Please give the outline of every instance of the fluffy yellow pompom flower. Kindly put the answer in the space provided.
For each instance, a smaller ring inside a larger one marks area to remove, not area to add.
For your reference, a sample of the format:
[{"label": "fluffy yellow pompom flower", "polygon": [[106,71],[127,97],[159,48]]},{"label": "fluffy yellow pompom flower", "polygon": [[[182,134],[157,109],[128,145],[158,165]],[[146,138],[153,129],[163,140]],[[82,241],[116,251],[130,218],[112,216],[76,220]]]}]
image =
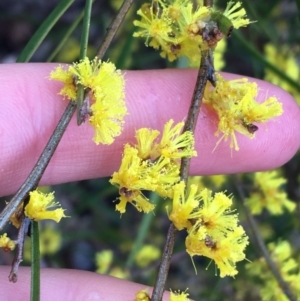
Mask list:
[{"label": "fluffy yellow pompom flower", "polygon": [[54,201],[54,193],[45,194],[36,190],[29,193],[30,198],[28,203],[25,207],[25,211],[24,212],[27,217],[35,221],[39,221],[47,219],[49,219],[53,220],[58,223],[61,219],[62,217],[66,217],[64,213],[64,209],[60,208],[57,208],[53,210],[49,211],[48,209],[60,206],[60,204],[59,203]]},{"label": "fluffy yellow pompom flower", "polygon": [[226,196],[223,192],[219,192],[212,196],[212,192],[205,188],[197,194],[198,187],[192,184],[187,197],[185,197],[185,186],[183,181],[174,186],[173,190],[174,192],[172,210],[169,216],[169,218],[174,224],[177,229],[181,230],[185,228],[189,231],[197,231],[201,228],[204,234],[208,233],[211,235],[218,235],[223,233],[226,231],[231,230],[237,227],[238,219],[237,214],[233,214],[234,210],[230,210],[230,206],[232,205],[232,199]]},{"label": "fluffy yellow pompom flower", "polygon": [[102,274],[106,274],[117,278],[124,279],[129,279],[129,274],[127,270],[125,269],[121,269],[120,267],[114,266],[112,265],[115,260],[114,259],[114,255],[112,250],[107,249],[100,252],[97,252],[95,256],[95,261],[97,269],[96,272]]},{"label": "fluffy yellow pompom flower", "polygon": [[136,293],[134,301],[150,301],[151,299],[149,294],[147,290],[143,290],[139,291]]},{"label": "fluffy yellow pompom flower", "polygon": [[41,228],[40,231],[40,252],[41,256],[43,256],[47,254],[50,255],[54,254],[58,252],[62,244],[62,232],[57,229],[53,227],[53,224],[46,224],[45,228]]},{"label": "fluffy yellow pompom flower", "polygon": [[192,132],[188,131],[181,133],[185,122],[181,122],[172,127],[174,122],[172,119],[165,124],[163,134],[160,143],[156,147],[161,155],[168,158],[173,159],[178,159],[183,157],[188,158],[195,156],[197,156],[197,152],[194,149],[194,137]]},{"label": "fluffy yellow pompom flower", "polygon": [[121,165],[119,171],[114,173],[110,182],[112,184],[119,188],[120,195],[119,199],[120,203],[116,205],[116,209],[122,213],[124,213],[126,209],[126,205],[128,202],[135,206],[137,210],[147,213],[153,210],[155,206],[149,202],[149,201],[142,192],[142,190],[154,191],[165,197],[170,195],[171,188],[179,179],[179,170],[177,166],[173,164],[171,164],[169,159],[161,157],[156,162],[145,161],[138,157],[138,150],[126,144],[124,149],[124,153]]},{"label": "fluffy yellow pompom flower", "polygon": [[[54,227],[52,223],[46,222],[48,223],[43,223],[39,228],[39,240],[40,256],[43,257],[50,255],[56,254],[60,249],[62,245],[62,239],[63,241],[62,232],[58,230],[60,229]],[[24,250],[23,255],[23,259],[27,261],[31,261],[31,244],[30,240],[25,240]]]},{"label": "fluffy yellow pompom flower", "polygon": [[179,172],[179,164],[178,160],[183,157],[190,157],[196,155],[194,148],[194,138],[192,132],[187,132],[181,133],[183,127],[183,123],[179,123],[172,128],[173,119],[166,123],[162,137],[160,142],[156,141],[159,135],[159,131],[145,128],[139,129],[136,133],[137,144],[134,148],[125,144],[122,162],[119,171],[114,173],[110,182],[119,188],[120,195],[119,199],[120,201],[116,206],[116,210],[124,213],[128,202],[134,205],[138,210],[147,213],[154,209],[154,205],[149,202],[142,192],[144,190],[153,191],[164,197],[173,198],[173,186],[180,181]]},{"label": "fluffy yellow pompom flower", "polygon": [[198,186],[191,184],[190,191],[185,198],[185,186],[182,181],[174,186],[174,191],[172,211],[169,215],[169,219],[174,223],[175,227],[179,230],[186,228],[188,233],[186,240],[186,249],[190,256],[205,256],[214,260],[220,270],[220,276],[223,277],[227,275],[234,276],[237,272],[235,263],[245,258],[244,249],[248,243],[248,239],[242,227],[238,225],[238,221],[237,214],[233,214],[233,211],[229,208],[232,204],[232,200],[222,192],[216,193],[213,197],[211,191],[205,188],[201,192],[197,194]]},{"label": "fluffy yellow pompom flower", "polygon": [[197,190],[197,185],[191,185],[189,194],[187,198],[184,197],[185,191],[185,185],[183,181],[182,181],[174,186],[173,191],[174,191],[173,200],[172,210],[169,215],[169,219],[174,223],[175,227],[179,230],[185,229],[190,229],[192,225],[192,220],[199,219],[201,214],[195,209],[199,209],[199,201],[195,197]]},{"label": "fluffy yellow pompom flower", "polygon": [[19,228],[21,224],[23,216],[23,209],[24,205],[23,202],[22,202],[11,216],[10,218],[10,222],[13,223],[11,224],[17,228]]},{"label": "fluffy yellow pompom flower", "polygon": [[225,141],[230,138],[230,148],[234,148],[235,150],[239,150],[236,134],[238,132],[250,138],[255,137],[255,133],[258,129],[258,127],[252,123],[263,123],[275,117],[279,116],[283,113],[282,104],[274,97],[270,97],[261,103],[257,102],[255,98],[256,98],[258,91],[258,87],[256,83],[251,83],[245,78],[226,81],[221,75],[217,74],[216,77],[217,78],[216,87],[213,89],[208,85],[205,90],[203,102],[207,104],[217,113],[219,121],[216,136],[222,134],[221,138],[217,141],[216,147],[223,139]]},{"label": "fluffy yellow pompom flower", "polygon": [[167,197],[172,198],[173,194],[172,186],[180,180],[179,173],[179,166],[169,159],[161,155],[155,162],[148,161],[149,170],[149,176],[156,185],[156,187],[154,191],[163,197]]},{"label": "fluffy yellow pompom flower", "polygon": [[224,34],[229,35],[232,29],[247,25],[251,22],[246,17],[245,10],[241,8],[240,2],[229,2],[226,9],[223,13],[212,7],[203,6],[203,4],[195,5],[188,0],[158,0],[154,2],[144,3],[137,13],[142,18],[139,20],[135,20],[133,24],[139,28],[134,34],[134,37],[146,37],[146,45],[161,50],[161,56],[166,57],[171,61],[183,56],[187,57],[191,63],[200,62],[200,50],[209,48],[214,49],[219,41],[222,39]]},{"label": "fluffy yellow pompom flower", "polygon": [[96,272],[100,274],[106,274],[111,266],[111,265],[113,261],[113,251],[108,249],[106,250],[102,250],[101,252],[97,252],[95,256],[95,260],[97,268]]},{"label": "fluffy yellow pompom flower", "polygon": [[204,227],[209,235],[220,235],[226,231],[230,230],[230,231],[237,227],[238,221],[238,216],[235,211],[230,209],[232,205],[232,198],[228,197],[222,192],[216,192],[212,197],[212,192],[207,189],[203,189],[198,196],[201,201],[200,209],[202,222],[202,227]]},{"label": "fluffy yellow pompom flower", "polygon": [[236,268],[236,262],[238,262],[245,259],[245,255],[244,252],[245,248],[248,243],[248,238],[245,233],[245,232],[241,226],[239,226],[230,231],[225,231],[226,235],[221,235],[213,237],[208,235],[203,240],[199,240],[197,233],[191,233],[187,236],[186,241],[186,248],[188,253],[192,256],[198,255],[199,256],[204,256],[212,259],[216,264],[220,270],[220,277],[231,276],[235,276],[238,272]]},{"label": "fluffy yellow pompom flower", "polygon": [[163,11],[161,16],[158,16],[157,11],[149,4],[144,4],[136,13],[141,16],[141,21],[135,20],[133,25],[140,27],[140,31],[134,33],[133,37],[146,37],[146,45],[148,45],[150,39],[150,45],[156,49],[160,47],[164,48],[167,47],[167,44],[173,42],[172,34],[172,20],[167,16],[166,11]]},{"label": "fluffy yellow pompom flower", "polygon": [[149,159],[153,161],[162,156],[169,159],[174,163],[183,157],[190,157],[197,156],[197,153],[194,148],[194,137],[192,132],[188,131],[181,133],[185,122],[181,122],[173,126],[174,121],[171,119],[165,124],[162,136],[160,142],[156,141],[160,133],[159,131],[145,128],[139,129],[136,133],[136,138],[138,142],[137,148],[139,151],[139,156],[144,159]]},{"label": "fluffy yellow pompom flower", "polygon": [[148,244],[143,246],[142,246],[138,252],[137,253],[135,258],[135,262],[138,266],[143,268],[147,267],[152,263],[155,261],[159,260],[161,253],[160,249],[156,247],[153,245]]},{"label": "fluffy yellow pompom flower", "polygon": [[[89,115],[89,123],[94,127],[95,131],[94,140],[96,144],[110,144],[114,141],[114,137],[119,136],[122,130],[124,121],[123,120],[127,112],[124,100],[124,90],[125,82],[120,70],[116,70],[115,65],[109,62],[102,62],[96,58],[91,61],[87,58],[64,69],[61,65],[50,73],[50,79],[61,81],[65,84],[59,94],[63,95],[71,100],[76,100],[77,84],[81,84],[84,88],[88,92],[85,99],[87,103],[83,118]],[[88,105],[91,100],[91,106]]]},{"label": "fluffy yellow pompom flower", "polygon": [[0,248],[3,248],[5,252],[6,251],[11,251],[15,249],[16,243],[7,236],[7,233],[2,234],[4,235],[0,235]]},{"label": "fluffy yellow pompom flower", "polygon": [[155,139],[161,134],[158,130],[154,130],[146,128],[142,128],[136,131],[137,146],[136,147],[138,150],[138,155],[141,159],[154,161],[159,155],[155,151],[153,147]]},{"label": "fluffy yellow pompom flower", "polygon": [[189,301],[190,299],[188,298],[189,294],[185,291],[184,292],[176,291],[178,292],[174,291],[175,292],[171,291],[170,291],[170,296],[169,301]]},{"label": "fluffy yellow pompom flower", "polygon": [[[278,269],[283,280],[287,283],[296,299],[300,301],[300,290],[299,283],[300,279],[299,264],[299,260],[295,260],[293,257],[293,253],[295,253],[289,242],[285,241],[281,241],[277,243],[272,243],[268,245],[268,248],[271,256]],[[262,257],[246,265],[247,271],[251,276],[255,276],[258,289],[262,300],[273,300],[288,301],[288,299],[278,284],[277,280],[275,279],[266,262],[265,258]]]},{"label": "fluffy yellow pompom flower", "polygon": [[284,185],[287,180],[279,175],[278,171],[274,170],[275,171],[262,172],[258,172],[254,174],[254,183],[255,187],[254,192],[251,192],[250,197],[245,200],[250,209],[253,214],[260,214],[263,209],[267,209],[271,214],[275,215],[279,215],[284,212],[284,208],[291,212],[296,209],[296,203],[295,203],[288,199],[287,193],[282,189],[282,185]]},{"label": "fluffy yellow pompom flower", "polygon": [[60,81],[64,83],[64,87],[60,90],[59,95],[61,95],[64,97],[66,97],[71,100],[76,100],[77,86],[76,88],[74,74],[71,73],[69,69],[64,69],[61,65],[57,67],[56,68],[56,69],[51,72],[49,77],[50,79]]},{"label": "fluffy yellow pompom flower", "polygon": [[148,200],[143,194],[140,190],[156,190],[157,184],[149,175],[149,168],[147,162],[143,162],[141,158],[138,157],[138,150],[126,144],[124,149],[124,153],[121,165],[119,171],[114,173],[110,182],[112,184],[119,187],[120,197],[120,203],[116,205],[116,209],[122,213],[126,212],[126,205],[128,202],[134,205],[139,211],[143,211],[147,213],[154,209],[154,205],[149,202]]},{"label": "fluffy yellow pompom flower", "polygon": [[[285,74],[296,82],[300,82],[300,67],[297,58],[297,48],[291,47],[287,44],[275,45],[268,42],[264,47],[265,56],[268,61],[279,69],[284,70]],[[266,67],[264,71],[265,73],[264,79],[267,81],[272,83],[291,93],[300,106],[300,94],[298,90],[288,82],[284,80],[276,73],[269,68]]]},{"label": "fluffy yellow pompom flower", "polygon": [[242,4],[243,3],[239,2],[229,1],[225,10],[223,13],[223,15],[229,19],[232,23],[234,28],[239,29],[237,28],[245,26],[251,23],[249,19],[247,18],[246,17],[246,13],[245,9],[241,8]]}]

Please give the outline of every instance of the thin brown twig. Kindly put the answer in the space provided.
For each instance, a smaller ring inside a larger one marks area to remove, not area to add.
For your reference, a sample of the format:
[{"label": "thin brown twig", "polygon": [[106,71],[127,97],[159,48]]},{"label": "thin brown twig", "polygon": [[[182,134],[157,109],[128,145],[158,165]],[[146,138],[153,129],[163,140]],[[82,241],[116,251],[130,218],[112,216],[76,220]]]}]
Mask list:
[{"label": "thin brown twig", "polygon": [[9,280],[14,283],[17,282],[18,276],[18,269],[20,264],[23,260],[23,256],[24,244],[26,236],[27,233],[30,225],[30,221],[27,217],[23,216],[18,234],[17,243],[17,252],[14,259],[12,264],[12,268],[9,276]]},{"label": "thin brown twig", "polygon": [[[11,200],[0,214],[0,230],[4,227],[13,213],[18,207],[24,199],[28,196],[29,192],[33,190],[37,187],[38,183],[44,172],[53,154],[56,149],[58,144],[61,139],[63,134],[75,111],[76,107],[76,102],[70,102],[62,116],[55,130],[46,146],[44,150],[30,174],[23,184]],[[101,47],[98,53],[98,58],[102,59],[112,40],[127,12],[134,0],[125,0],[119,11],[116,17],[108,29],[106,36]]]},{"label": "thin brown twig", "polygon": [[68,125],[75,111],[76,107],[76,102],[70,102],[62,116],[56,128],[50,138],[44,150],[28,177],[20,188],[11,200],[0,214],[0,229],[2,229],[9,220],[10,216],[15,212],[18,207],[26,197],[28,197],[30,191],[34,190],[37,186],[45,170],[49,163],[51,158],[55,151],[62,137],[64,132]]},{"label": "thin brown twig", "polygon": [[151,298],[151,301],[158,301],[162,300],[162,298],[168,274],[169,269],[175,241],[175,238],[177,230],[174,225],[175,224],[171,223],[168,231],[166,240],[161,260],[158,272],[156,281]]},{"label": "thin brown twig", "polygon": [[283,292],[290,301],[297,301],[296,297],[291,290],[289,285],[282,277],[278,268],[272,259],[262,238],[259,231],[258,226],[254,218],[245,202],[245,196],[243,188],[237,177],[235,179],[237,189],[241,199],[242,199],[244,209],[250,226],[253,233],[253,236],[257,245],[272,273],[279,285]]},{"label": "thin brown twig", "polygon": [[[201,57],[201,61],[198,73],[197,80],[194,91],[193,96],[189,110],[188,115],[183,131],[190,131],[194,133],[201,105],[205,87],[208,79],[209,72],[208,51],[203,51]],[[182,158],[181,164],[181,168],[180,172],[181,180],[186,181],[188,177],[190,165],[190,158]]]},{"label": "thin brown twig", "polygon": [[97,54],[97,57],[101,60],[102,60],[111,42],[115,35],[123,20],[131,6],[134,1],[135,0],[125,0],[120,8],[118,13],[115,18],[107,29],[107,33],[103,41]]},{"label": "thin brown twig", "polygon": [[[183,131],[190,131],[194,132],[200,110],[201,105],[205,87],[208,79],[208,67],[209,69],[208,60],[208,51],[203,51],[201,54],[201,61],[196,82],[194,91],[193,96],[189,110],[188,115]],[[159,270],[156,281],[153,291],[151,301],[161,301],[163,294],[173,251],[177,230],[172,222],[167,233],[167,237],[163,252],[162,258],[160,263]],[[182,180],[186,182],[189,174],[190,158],[182,158],[181,163],[180,176]]]},{"label": "thin brown twig", "polygon": [[[56,149],[77,107],[76,102],[71,101],[64,112],[59,122],[49,140],[40,157],[27,178],[15,195],[0,214],[0,230],[2,229],[19,206],[28,196],[30,191],[34,190],[37,186]],[[120,9],[116,17],[110,26],[98,53],[98,58],[101,60],[105,54],[114,36],[122,22],[133,1],[134,0],[124,0],[123,4]],[[21,224],[18,235],[18,251],[13,263],[12,269],[9,277],[10,281],[15,282],[17,281],[17,273],[20,262],[21,264],[22,258],[23,246],[28,222],[28,218],[24,217]]]},{"label": "thin brown twig", "polygon": [[211,7],[213,6],[213,0],[204,0],[204,6]]}]

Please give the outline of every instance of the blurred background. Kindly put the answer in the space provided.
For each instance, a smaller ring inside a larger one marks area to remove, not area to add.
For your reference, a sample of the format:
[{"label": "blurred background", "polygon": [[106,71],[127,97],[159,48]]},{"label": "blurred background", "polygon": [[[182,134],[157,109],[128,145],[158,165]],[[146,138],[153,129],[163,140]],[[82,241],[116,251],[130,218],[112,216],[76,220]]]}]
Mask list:
[{"label": "blurred background", "polygon": [[[115,209],[115,201],[118,195],[118,189],[110,185],[107,178],[103,178],[40,188],[45,192],[54,190],[56,198],[71,217],[64,219],[58,224],[51,222],[41,222],[41,242],[42,266],[86,270],[109,274],[149,285],[154,283],[160,255],[169,224],[165,209],[166,201],[159,200],[156,195],[146,195],[158,204],[154,215],[143,215],[130,205],[122,217]],[[299,78],[300,52],[299,8],[296,1],[264,1],[255,0],[242,2],[249,18],[255,22],[246,28],[236,31],[215,51],[216,69],[268,80],[282,87],[292,94],[300,104]],[[168,282],[166,287],[175,290],[189,288],[190,297],[199,300],[261,300],[260,286],[264,285],[263,281],[248,271],[246,261],[237,264],[239,273],[235,279],[228,277],[222,279],[216,276],[217,272],[215,265],[206,258],[194,258],[197,269],[197,276],[190,258],[185,251],[185,233],[180,232],[177,239]],[[21,1],[12,0],[8,3],[0,1],[0,60],[2,64],[15,62],[25,45],[44,20],[60,1],[25,0]],[[275,215],[264,209],[257,217],[261,233],[267,243],[273,242],[288,241],[291,248],[290,256],[300,263],[299,205],[300,197],[300,161],[298,153],[293,159],[276,172],[276,176],[286,179],[277,188],[289,200],[297,205],[294,211],[283,210],[281,214]],[[138,19],[136,12],[143,2],[136,0],[106,55],[118,68],[135,70],[165,68],[188,68],[188,62],[183,59],[169,63],[150,47],[145,47],[144,40],[131,37],[134,31],[133,20]],[[31,59],[34,63],[47,61],[72,63],[78,59],[80,46],[81,28],[80,16],[84,7],[84,0],[74,2],[54,27]],[[204,177],[193,179],[215,191],[226,191],[234,194],[234,201],[242,223],[251,239],[240,196],[237,191],[237,179],[245,184],[245,197],[260,189],[252,173],[245,175]],[[95,1],[93,6],[88,54],[91,59],[101,44],[103,36],[122,1],[116,0]],[[261,256],[252,242],[247,249],[247,258],[254,262]],[[0,251],[0,264],[10,265],[12,261],[12,254]],[[30,265],[30,247],[26,244],[23,265]],[[227,1],[219,0],[216,4],[221,10],[225,9]],[[75,29],[66,36],[72,25]]]}]

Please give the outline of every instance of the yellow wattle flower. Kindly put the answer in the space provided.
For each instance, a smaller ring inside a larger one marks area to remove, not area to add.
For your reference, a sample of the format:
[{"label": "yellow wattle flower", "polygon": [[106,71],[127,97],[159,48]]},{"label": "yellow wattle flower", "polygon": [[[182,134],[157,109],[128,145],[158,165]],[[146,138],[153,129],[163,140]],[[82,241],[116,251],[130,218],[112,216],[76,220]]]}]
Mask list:
[{"label": "yellow wattle flower", "polygon": [[230,148],[239,149],[236,133],[239,133],[250,138],[255,138],[255,133],[259,128],[253,123],[264,123],[273,118],[279,116],[283,113],[282,104],[274,97],[270,97],[261,103],[256,100],[258,92],[258,85],[255,83],[248,82],[248,79],[244,78],[226,81],[221,75],[216,74],[216,87],[212,89],[208,84],[205,90],[203,102],[216,112],[219,120],[217,130],[215,134],[218,137],[221,133],[221,138],[217,141],[216,146],[223,140],[225,141],[230,140]]},{"label": "yellow wattle flower", "polygon": [[238,262],[245,259],[245,255],[244,251],[247,244],[248,246],[248,238],[245,233],[245,232],[241,226],[239,226],[230,231],[225,232],[226,236],[222,235],[214,237],[206,235],[205,239],[199,240],[199,239],[196,233],[191,233],[187,236],[186,241],[186,247],[187,251],[190,256],[204,256],[210,258],[215,262],[218,267],[220,271],[220,277],[222,278],[226,276],[235,276],[238,272],[236,268],[236,262]]},{"label": "yellow wattle flower", "polygon": [[246,17],[246,12],[244,8],[241,8],[242,4],[243,3],[239,2],[229,1],[225,10],[223,13],[223,15],[229,19],[232,23],[234,27],[234,28],[239,29],[237,28],[242,27],[250,24],[251,23],[249,19],[247,18]]},{"label": "yellow wattle flower", "polygon": [[284,213],[284,209],[290,212],[294,211],[296,208],[296,203],[289,200],[288,196],[286,192],[282,187],[287,181],[283,176],[282,178],[277,170],[262,172],[256,172],[254,175],[254,185],[255,189],[246,200],[247,204],[254,215],[259,214],[265,209],[269,211],[273,215],[279,215]]},{"label": "yellow wattle flower", "polygon": [[173,61],[183,56],[187,58],[191,64],[199,64],[201,55],[199,49],[214,49],[218,43],[223,37],[225,32],[230,32],[233,27],[238,28],[251,23],[246,17],[246,12],[241,6],[240,2],[229,2],[226,9],[223,13],[213,7],[204,6],[202,2],[197,5],[188,0],[158,0],[154,2],[144,3],[137,13],[140,17],[140,20],[135,20],[133,24],[137,27],[137,31],[132,35],[135,37],[144,37],[146,40],[146,45],[154,48],[160,50],[160,55],[170,61]]},{"label": "yellow wattle flower", "polygon": [[61,81],[64,85],[59,94],[74,101],[76,100],[77,84],[81,84],[87,92],[85,100],[87,104],[86,112],[82,118],[86,118],[88,115],[89,124],[93,126],[95,130],[95,134],[93,139],[96,144],[111,144],[114,140],[114,138],[120,135],[122,131],[124,122],[124,118],[127,114],[127,110],[124,99],[125,97],[124,89],[125,85],[125,80],[120,70],[117,70],[114,64],[109,62],[103,62],[96,58],[90,61],[86,56],[83,60],[68,67],[58,66],[50,75],[50,79]]},{"label": "yellow wattle flower", "polygon": [[173,198],[172,210],[169,215],[169,219],[174,223],[175,227],[179,230],[181,230],[185,228],[189,230],[192,225],[191,220],[196,218],[200,218],[196,211],[199,207],[199,201],[195,197],[197,190],[197,185],[190,185],[190,191],[187,198],[185,198],[185,185],[183,181],[182,181],[174,186],[173,191],[174,191]]},{"label": "yellow wattle flower", "polygon": [[198,155],[194,148],[194,136],[192,132],[188,131],[181,133],[185,122],[181,122],[172,127],[174,122],[172,119],[165,124],[164,129],[160,143],[156,147],[161,155],[168,158],[175,160],[184,157],[189,158]]},{"label": "yellow wattle flower", "polygon": [[151,299],[149,294],[147,290],[141,290],[136,293],[134,301],[150,301]]},{"label": "yellow wattle flower", "polygon": [[126,210],[126,206],[128,202],[136,207],[138,211],[142,211],[146,213],[152,211],[155,207],[145,196],[142,191],[144,190],[156,192],[161,196],[171,198],[173,197],[173,186],[180,181],[179,170],[179,159],[183,157],[190,157],[196,155],[194,148],[194,135],[190,132],[181,133],[184,123],[179,123],[173,127],[173,119],[165,124],[163,135],[160,142],[156,142],[160,131],[144,128],[140,129],[136,131],[137,146],[133,147],[127,144],[125,145],[123,157],[119,171],[113,174],[110,183],[118,187],[120,193],[119,202],[115,208],[123,214]]},{"label": "yellow wattle flower", "polygon": [[[299,300],[300,296],[300,291],[299,282],[300,278],[299,267],[299,262],[298,258],[293,258],[293,255],[296,255],[291,245],[288,241],[278,241],[280,242],[272,243],[268,244],[268,248],[270,253],[271,258],[276,265],[281,276],[283,280],[287,283],[296,299]],[[285,294],[270,270],[266,262],[265,258],[261,257],[253,262],[251,262],[246,265],[247,273],[252,277],[254,276],[256,279],[257,287],[262,300],[288,300]]]},{"label": "yellow wattle flower", "polygon": [[245,259],[244,249],[248,243],[248,239],[242,227],[238,225],[238,217],[230,207],[232,204],[232,199],[221,192],[215,193],[213,196],[211,191],[205,188],[197,194],[198,186],[191,184],[189,191],[186,195],[184,181],[174,185],[173,192],[174,190],[172,209],[169,218],[178,230],[186,229],[188,234],[186,238],[186,251],[192,257],[196,255],[211,258],[219,268],[221,277],[227,276],[233,276],[238,273],[235,263]]},{"label": "yellow wattle flower", "polygon": [[185,291],[179,292],[181,291],[170,291],[170,296],[169,301],[190,301],[189,297],[188,299],[189,294]]},{"label": "yellow wattle flower", "polygon": [[30,198],[28,203],[25,207],[25,211],[24,212],[27,217],[35,221],[39,221],[47,219],[51,219],[58,223],[62,219],[60,218],[66,217],[64,213],[64,209],[60,208],[55,209],[50,211],[51,208],[60,206],[59,203],[54,201],[54,192],[47,194],[35,190],[29,193]]},{"label": "yellow wattle flower", "polygon": [[5,234],[0,235],[0,248],[3,248],[5,252],[6,251],[13,251],[15,249],[16,243],[7,236],[7,233],[3,233]]}]

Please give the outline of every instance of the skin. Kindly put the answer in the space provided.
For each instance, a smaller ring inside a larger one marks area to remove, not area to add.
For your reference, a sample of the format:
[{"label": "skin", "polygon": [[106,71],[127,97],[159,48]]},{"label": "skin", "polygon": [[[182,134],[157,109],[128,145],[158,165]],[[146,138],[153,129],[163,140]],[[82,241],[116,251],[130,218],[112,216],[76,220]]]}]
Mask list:
[{"label": "skin", "polygon": [[[184,120],[193,91],[197,70],[152,70],[150,71],[127,71],[125,75],[126,81],[126,99],[129,113],[126,117],[124,131],[111,146],[102,145],[96,146],[92,140],[93,130],[87,123],[77,128],[75,117],[71,122],[41,181],[40,185],[49,185],[111,175],[119,167],[123,145],[127,142],[134,143],[134,131],[142,126],[162,130],[164,123],[172,118],[177,122]],[[1,137],[0,160],[1,171],[0,176],[0,195],[14,194],[23,182],[38,158],[67,104],[67,100],[63,100],[57,94],[61,87],[61,83],[45,79],[56,65],[52,64],[14,64],[12,65],[2,65],[0,71],[0,95],[2,95],[0,115],[0,133]],[[216,119],[208,109],[202,106],[195,137],[198,157],[193,159],[191,165],[191,173],[205,175],[260,171],[279,167],[289,160],[298,151],[300,144],[300,109],[291,96],[280,88],[259,80],[251,79],[256,81],[261,89],[258,99],[264,100],[266,96],[277,96],[283,104],[284,114],[280,117],[261,126],[253,140],[237,135],[240,148],[238,152],[230,150],[229,143],[222,142],[212,154],[218,138],[213,135],[216,130]],[[128,301],[133,299],[136,292],[146,286],[84,271],[47,269],[42,269],[41,284],[42,300],[116,300]],[[20,268],[18,283],[14,284],[8,282],[9,267],[0,267],[0,300],[29,300],[30,268]],[[226,78],[237,78],[240,76],[227,74]]]}]

